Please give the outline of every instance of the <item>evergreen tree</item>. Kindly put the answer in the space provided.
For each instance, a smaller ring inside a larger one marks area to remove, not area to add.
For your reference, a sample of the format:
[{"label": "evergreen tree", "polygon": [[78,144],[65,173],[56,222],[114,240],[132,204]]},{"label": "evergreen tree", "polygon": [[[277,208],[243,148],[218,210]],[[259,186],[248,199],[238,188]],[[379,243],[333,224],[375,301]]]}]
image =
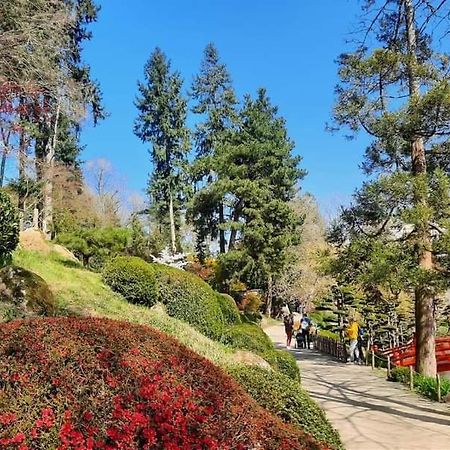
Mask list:
[{"label": "evergreen tree", "polygon": [[[399,173],[404,183],[399,186],[398,177],[382,183],[387,190],[383,195],[388,199],[390,190],[397,188],[399,204],[389,201],[389,208],[381,209],[372,201],[373,210],[363,209],[362,216],[369,220],[371,228],[382,234],[393,219],[401,220],[403,231],[409,224],[413,229],[406,240],[409,244],[408,251],[414,254],[415,261],[414,294],[415,298],[417,371],[434,377],[436,370],[434,335],[433,298],[436,294],[436,261],[433,255],[434,240],[433,223],[439,220],[440,212],[431,203],[446,205],[448,196],[444,189],[438,191],[442,196],[438,199],[433,187],[436,182],[441,188],[446,183],[442,176],[427,160],[427,154],[446,152],[449,133],[450,109],[449,59],[447,55],[437,54],[432,45],[432,34],[439,32],[448,16],[448,2],[432,1],[392,0],[384,1],[366,0],[364,4],[365,16],[368,21],[364,41],[354,52],[341,55],[339,59],[341,84],[337,88],[338,100],[334,115],[339,126],[344,125],[355,131],[362,128],[374,138],[366,153],[365,170],[370,173],[382,172]],[[375,217],[380,220],[375,224]]]},{"label": "evergreen tree", "polygon": [[139,97],[136,101],[136,105],[139,111],[139,115],[135,123],[135,134],[144,142],[152,143],[151,155],[153,166],[153,171],[149,180],[148,192],[155,216],[160,224],[170,226],[170,239],[172,252],[175,253],[180,244],[177,229],[180,225],[180,213],[185,205],[187,191],[186,174],[187,156],[189,149],[189,132],[186,126],[187,102],[182,93],[182,80],[178,72],[171,73],[170,62],[159,48],[156,48],[145,67],[145,83],[139,83]]},{"label": "evergreen tree", "polygon": [[[236,106],[237,102],[229,74],[225,65],[220,62],[217,50],[213,44],[208,44],[204,52],[204,58],[201,65],[200,72],[195,78],[192,85],[191,94],[196,103],[192,112],[203,116],[204,121],[198,124],[195,131],[196,157],[192,167],[192,174],[195,183],[200,183],[200,189],[194,200],[191,215],[197,234],[197,249],[201,260],[205,255],[205,242],[208,236],[213,239],[219,236],[219,245],[221,254],[226,251],[226,242],[224,193],[218,189],[211,189],[211,184],[217,180],[217,148],[226,136],[226,131],[233,127],[237,117]],[[220,185],[214,184],[216,188]]]},{"label": "evergreen tree", "polygon": [[271,105],[264,89],[260,89],[256,100],[246,96],[238,129],[230,131],[230,135],[220,146],[218,154],[218,181],[225,189],[230,207],[230,220],[228,225],[232,231],[229,240],[229,253],[221,259],[223,266],[232,266],[233,270],[224,272],[239,277],[251,287],[264,289],[267,294],[267,312],[271,314],[273,278],[281,273],[288,260],[288,249],[299,236],[298,227],[299,221],[290,203],[296,193],[298,181],[304,176],[304,172],[297,167],[301,159],[292,155],[294,144],[288,137],[284,119],[277,116],[277,108]]}]

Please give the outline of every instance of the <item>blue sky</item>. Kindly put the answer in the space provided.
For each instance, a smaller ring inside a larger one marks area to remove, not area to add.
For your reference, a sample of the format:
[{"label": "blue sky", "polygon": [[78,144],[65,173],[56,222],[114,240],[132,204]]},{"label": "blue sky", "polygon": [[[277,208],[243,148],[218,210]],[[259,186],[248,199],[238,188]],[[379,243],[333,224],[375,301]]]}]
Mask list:
[{"label": "blue sky", "polygon": [[143,78],[143,67],[154,47],[159,45],[172,61],[172,66],[183,74],[186,91],[199,68],[203,50],[208,42],[215,43],[232,76],[235,89],[240,98],[246,93],[254,94],[260,86],[266,87],[273,103],[279,107],[279,113],[286,118],[289,133],[296,143],[295,152],[303,157],[302,167],[309,172],[302,184],[302,190],[313,194],[318,200],[325,215],[332,214],[340,203],[348,203],[353,190],[359,186],[364,178],[358,167],[367,140],[364,136],[352,141],[347,141],[341,133],[333,135],[325,131],[325,123],[329,121],[334,97],[333,90],[337,80],[335,59],[346,47],[345,41],[356,22],[359,6],[356,0],[129,0],[102,0],[99,21],[92,28],[94,39],[85,46],[85,58],[102,87],[105,105],[111,116],[95,128],[87,123],[81,136],[86,148],[83,159],[107,158],[124,178],[130,190],[143,193],[151,166],[147,147],[134,136],[132,128],[137,112],[133,103],[137,89],[137,80]]}]

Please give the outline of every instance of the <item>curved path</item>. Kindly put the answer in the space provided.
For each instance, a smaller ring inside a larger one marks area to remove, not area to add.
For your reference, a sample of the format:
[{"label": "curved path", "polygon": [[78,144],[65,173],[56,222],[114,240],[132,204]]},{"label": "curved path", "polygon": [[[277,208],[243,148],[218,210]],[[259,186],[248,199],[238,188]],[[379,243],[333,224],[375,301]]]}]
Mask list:
[{"label": "curved path", "polygon": [[[373,373],[369,367],[343,364],[313,350],[291,350],[301,366],[302,385],[326,412],[328,418],[341,435],[346,450],[450,450],[450,409],[447,405],[434,403],[419,397],[397,383],[389,382]],[[277,346],[284,348],[284,326],[273,326],[265,329]]]}]

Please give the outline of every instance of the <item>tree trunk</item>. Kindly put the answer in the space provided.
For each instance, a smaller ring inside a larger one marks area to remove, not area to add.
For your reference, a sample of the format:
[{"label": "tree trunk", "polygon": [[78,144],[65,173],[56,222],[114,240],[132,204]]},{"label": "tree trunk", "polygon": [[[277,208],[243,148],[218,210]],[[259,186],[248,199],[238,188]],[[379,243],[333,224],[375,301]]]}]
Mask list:
[{"label": "tree trunk", "polygon": [[45,155],[44,182],[43,194],[42,223],[42,230],[47,239],[51,239],[53,228],[53,189],[54,163],[55,151],[57,140],[57,135],[59,123],[60,109],[60,103],[58,100],[54,124],[52,137],[48,140]]},{"label": "tree trunk", "polygon": [[5,171],[7,155],[7,151],[6,147],[4,147],[2,153],[0,165],[0,188],[3,187]]},{"label": "tree trunk", "polygon": [[170,222],[171,242],[171,246],[172,254],[176,254],[176,237],[175,224],[174,215],[173,196],[171,190],[169,193],[169,218]]},{"label": "tree trunk", "polygon": [[272,313],[272,308],[273,288],[273,281],[272,274],[269,274],[268,279],[268,284],[266,298],[266,315],[270,317],[271,317]]},{"label": "tree trunk", "polygon": [[[237,237],[237,232],[238,232],[237,228],[233,227],[231,231],[230,236],[228,247],[228,251],[234,249]],[[233,217],[233,222],[238,222],[239,220],[242,207],[242,200],[239,200],[237,204],[234,208]]]},{"label": "tree trunk", "polygon": [[22,232],[24,228],[25,212],[25,198],[26,196],[22,185],[25,181],[26,177],[26,139],[23,130],[20,135],[19,143],[18,160],[18,169],[19,181],[22,186],[19,190],[18,199],[18,206],[20,221],[20,229]]},{"label": "tree trunk", "polygon": [[222,254],[226,252],[226,247],[225,230],[220,227],[225,223],[224,210],[224,206],[223,202],[220,202],[219,209],[219,235],[220,253],[223,253]]},{"label": "tree trunk", "polygon": [[[433,312],[433,298],[424,286],[420,286],[415,291],[416,352],[416,371],[421,374],[436,377],[437,367],[435,352],[435,328]],[[409,59],[408,66],[409,87],[410,103],[414,104],[415,100],[419,98],[420,94],[419,84],[416,73],[417,58],[416,53],[417,42],[415,18],[415,9],[412,0],[404,0]],[[431,249],[432,243],[428,222],[423,222],[416,231],[417,235],[418,265],[421,269],[427,271],[433,270],[433,265]],[[427,177],[427,166],[423,138],[416,136],[411,139],[412,174],[419,180]],[[416,186],[414,194],[414,203],[417,208],[426,209],[428,205],[427,193]]]}]

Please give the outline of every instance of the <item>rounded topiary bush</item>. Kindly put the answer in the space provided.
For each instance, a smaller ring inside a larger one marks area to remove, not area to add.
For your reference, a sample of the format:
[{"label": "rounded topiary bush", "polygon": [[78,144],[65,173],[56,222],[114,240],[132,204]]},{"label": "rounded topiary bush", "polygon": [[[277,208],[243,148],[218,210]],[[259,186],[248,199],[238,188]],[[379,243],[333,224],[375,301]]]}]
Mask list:
[{"label": "rounded topiary bush", "polygon": [[8,260],[10,255],[15,249],[19,241],[19,220],[17,210],[14,206],[9,196],[5,192],[0,190],[0,266],[4,264]]},{"label": "rounded topiary bush", "polygon": [[104,281],[115,291],[121,294],[129,301],[133,303],[146,305],[152,307],[158,300],[158,293],[155,276],[155,271],[152,265],[137,257],[117,257],[108,263],[104,269],[103,274]]},{"label": "rounded topiary bush", "polygon": [[226,331],[223,338],[223,342],[230,347],[248,350],[256,353],[262,356],[267,352],[273,350],[273,345],[269,337],[267,336],[259,325],[250,323],[243,323],[231,327]]},{"label": "rounded topiary bush", "polygon": [[157,301],[164,304],[169,315],[178,319],[185,321],[204,334],[214,339],[221,339],[224,329],[224,321],[222,313],[217,297],[217,293],[205,282],[195,275],[182,270],[159,264],[147,263],[139,258],[133,257],[118,257],[108,264],[104,271],[104,280],[114,290],[122,294],[128,301],[149,306],[153,306]]},{"label": "rounded topiary bush", "polygon": [[217,295],[217,299],[223,315],[225,325],[228,326],[236,325],[241,323],[241,316],[236,304],[234,300],[230,295],[221,293]]},{"label": "rounded topiary bush", "polygon": [[14,321],[0,326],[0,369],[2,388],[0,403],[0,443],[1,448],[70,449],[238,449],[326,449],[325,445],[319,443],[301,430],[285,424],[255,403],[235,382],[218,368],[167,336],[148,327],[104,319],[54,318]]},{"label": "rounded topiary bush", "polygon": [[301,387],[299,383],[282,374],[275,371],[270,371],[254,366],[234,366],[227,370],[251,396],[262,406],[274,414],[278,415],[283,421],[296,425],[317,439],[326,442],[330,448],[344,450],[338,433],[328,421],[323,411]]},{"label": "rounded topiary bush", "polygon": [[34,273],[19,267],[8,266],[0,270],[0,321],[5,321],[18,318],[24,318],[34,316],[51,316],[55,314],[57,310],[54,296],[44,279]]},{"label": "rounded topiary bush", "polygon": [[211,338],[218,340],[222,337],[224,330],[224,321],[222,312],[217,297],[217,293],[205,282],[197,276],[193,274],[182,270],[159,264],[150,264],[155,269],[159,299],[166,307],[167,313],[171,316],[184,321],[188,323],[201,332]]}]

